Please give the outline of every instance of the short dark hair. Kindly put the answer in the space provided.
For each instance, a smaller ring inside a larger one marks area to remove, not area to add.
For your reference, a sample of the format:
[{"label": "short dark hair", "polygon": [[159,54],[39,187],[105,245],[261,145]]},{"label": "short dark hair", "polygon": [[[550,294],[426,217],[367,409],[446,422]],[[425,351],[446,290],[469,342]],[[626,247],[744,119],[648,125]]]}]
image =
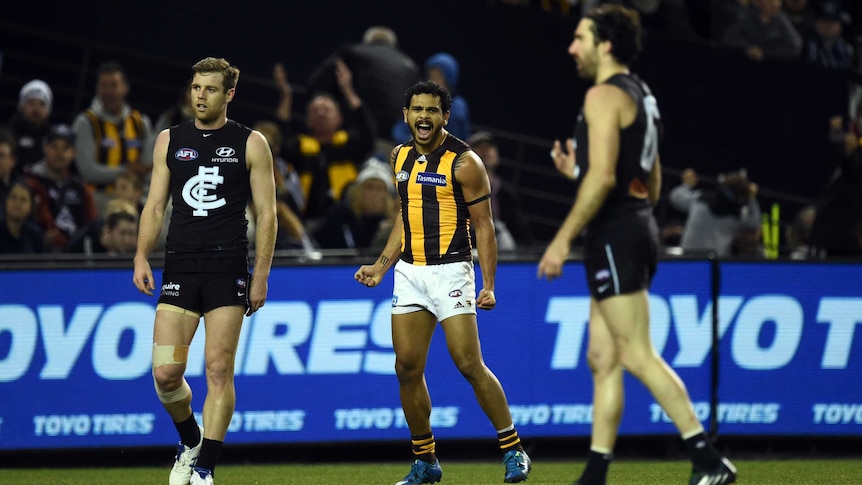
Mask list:
[{"label": "short dark hair", "polygon": [[125,70],[121,64],[117,61],[113,60],[109,60],[101,63],[98,67],[97,72],[98,76],[105,74],[120,73],[124,81],[128,80]]},{"label": "short dark hair", "polygon": [[109,230],[116,228],[121,221],[127,221],[132,223],[137,224],[138,220],[135,214],[123,210],[111,212],[107,215],[104,220],[104,226]]},{"label": "short dark hair", "polygon": [[451,93],[445,88],[433,81],[428,80],[416,83],[405,91],[405,98],[404,107],[409,109],[413,95],[422,94],[430,94],[440,99],[441,109],[444,113],[449,112],[451,108],[452,98]]},{"label": "short dark hair", "polygon": [[17,148],[17,142],[12,132],[5,128],[0,128],[0,144],[4,144],[9,146],[14,157]]},{"label": "short dark hair", "polygon": [[638,11],[616,4],[603,4],[590,10],[584,17],[593,21],[593,32],[596,43],[610,40],[613,57],[620,63],[627,66],[635,61],[642,48],[642,38],[643,32]]}]

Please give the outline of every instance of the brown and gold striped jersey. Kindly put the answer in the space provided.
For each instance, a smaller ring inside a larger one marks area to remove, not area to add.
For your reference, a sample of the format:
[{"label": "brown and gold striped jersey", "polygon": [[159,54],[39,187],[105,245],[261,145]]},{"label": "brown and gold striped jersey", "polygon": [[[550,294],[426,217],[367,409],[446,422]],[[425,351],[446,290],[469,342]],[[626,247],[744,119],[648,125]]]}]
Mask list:
[{"label": "brown and gold striped jersey", "polygon": [[469,212],[462,193],[461,187],[455,179],[455,162],[469,147],[465,142],[449,134],[440,147],[431,154],[419,155],[412,140],[398,147],[395,162],[395,168],[398,191],[400,196],[403,225],[401,260],[416,265],[429,265],[472,260],[472,247],[469,228]]}]

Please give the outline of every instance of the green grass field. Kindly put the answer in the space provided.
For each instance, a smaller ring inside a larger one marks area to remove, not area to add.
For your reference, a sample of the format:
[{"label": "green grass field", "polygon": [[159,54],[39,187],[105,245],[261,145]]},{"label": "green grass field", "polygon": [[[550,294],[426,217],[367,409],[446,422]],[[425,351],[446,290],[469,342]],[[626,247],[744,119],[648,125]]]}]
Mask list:
[{"label": "green grass field", "polygon": [[[297,485],[314,484],[365,485],[376,484],[391,485],[400,479],[409,469],[409,464],[388,462],[379,464],[361,463],[357,464],[343,463],[303,465],[299,464],[275,465],[242,465],[234,464],[218,466],[216,485]],[[740,470],[739,485],[862,485],[862,460],[835,459],[831,460],[733,460]],[[168,467],[146,467],[124,468],[99,468],[0,469],[0,485],[30,485],[39,484],[62,485],[146,485],[167,483]],[[653,461],[619,460],[613,464],[609,478],[609,485],[653,485],[688,484],[688,461]],[[444,472],[442,485],[469,485],[502,484],[503,466],[495,463],[454,462],[442,463]],[[535,463],[527,485],[570,485],[583,462],[555,460]]]}]

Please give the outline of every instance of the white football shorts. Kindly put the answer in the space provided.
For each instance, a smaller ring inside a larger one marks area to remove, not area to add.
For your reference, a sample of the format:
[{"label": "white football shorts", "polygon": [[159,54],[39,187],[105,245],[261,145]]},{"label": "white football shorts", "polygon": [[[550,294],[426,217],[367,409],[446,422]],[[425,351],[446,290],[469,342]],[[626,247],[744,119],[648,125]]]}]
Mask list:
[{"label": "white football shorts", "polygon": [[435,315],[439,322],[460,314],[476,314],[476,289],[473,262],[459,262],[422,266],[415,265],[399,260],[395,266],[394,286],[392,304],[392,314],[405,314],[425,309]]}]

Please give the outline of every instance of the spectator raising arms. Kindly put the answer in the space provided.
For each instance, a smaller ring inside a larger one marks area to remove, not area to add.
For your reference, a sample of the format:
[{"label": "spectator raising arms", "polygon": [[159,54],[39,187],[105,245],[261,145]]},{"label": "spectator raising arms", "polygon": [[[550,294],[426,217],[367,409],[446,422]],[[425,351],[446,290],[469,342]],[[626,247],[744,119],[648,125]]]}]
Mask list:
[{"label": "spectator raising arms", "polygon": [[329,209],[341,199],[343,189],[357,178],[359,165],[372,153],[376,136],[373,119],[363,101],[354,90],[352,73],[345,63],[339,60],[335,62],[339,87],[347,103],[347,116],[343,114],[341,106],[331,94],[315,93],[307,104],[305,123],[298,122],[292,118],[293,92],[282,65],[277,64],[274,69],[274,78],[281,95],[276,111],[276,116],[283,126],[284,144],[283,156],[297,166],[305,199],[305,207],[301,216],[305,219],[319,219],[325,216]]},{"label": "spectator raising arms", "polygon": [[336,69],[337,61],[342,60],[353,73],[355,88],[358,96],[366,102],[374,120],[379,135],[388,136],[390,128],[401,119],[401,112],[403,93],[412,85],[420,80],[420,71],[414,60],[399,49],[396,34],[392,29],[384,26],[372,26],[366,30],[361,43],[348,44],[340,48],[315,69],[309,78],[307,84],[309,92],[327,92],[334,96],[343,105],[346,101],[339,86]]}]

